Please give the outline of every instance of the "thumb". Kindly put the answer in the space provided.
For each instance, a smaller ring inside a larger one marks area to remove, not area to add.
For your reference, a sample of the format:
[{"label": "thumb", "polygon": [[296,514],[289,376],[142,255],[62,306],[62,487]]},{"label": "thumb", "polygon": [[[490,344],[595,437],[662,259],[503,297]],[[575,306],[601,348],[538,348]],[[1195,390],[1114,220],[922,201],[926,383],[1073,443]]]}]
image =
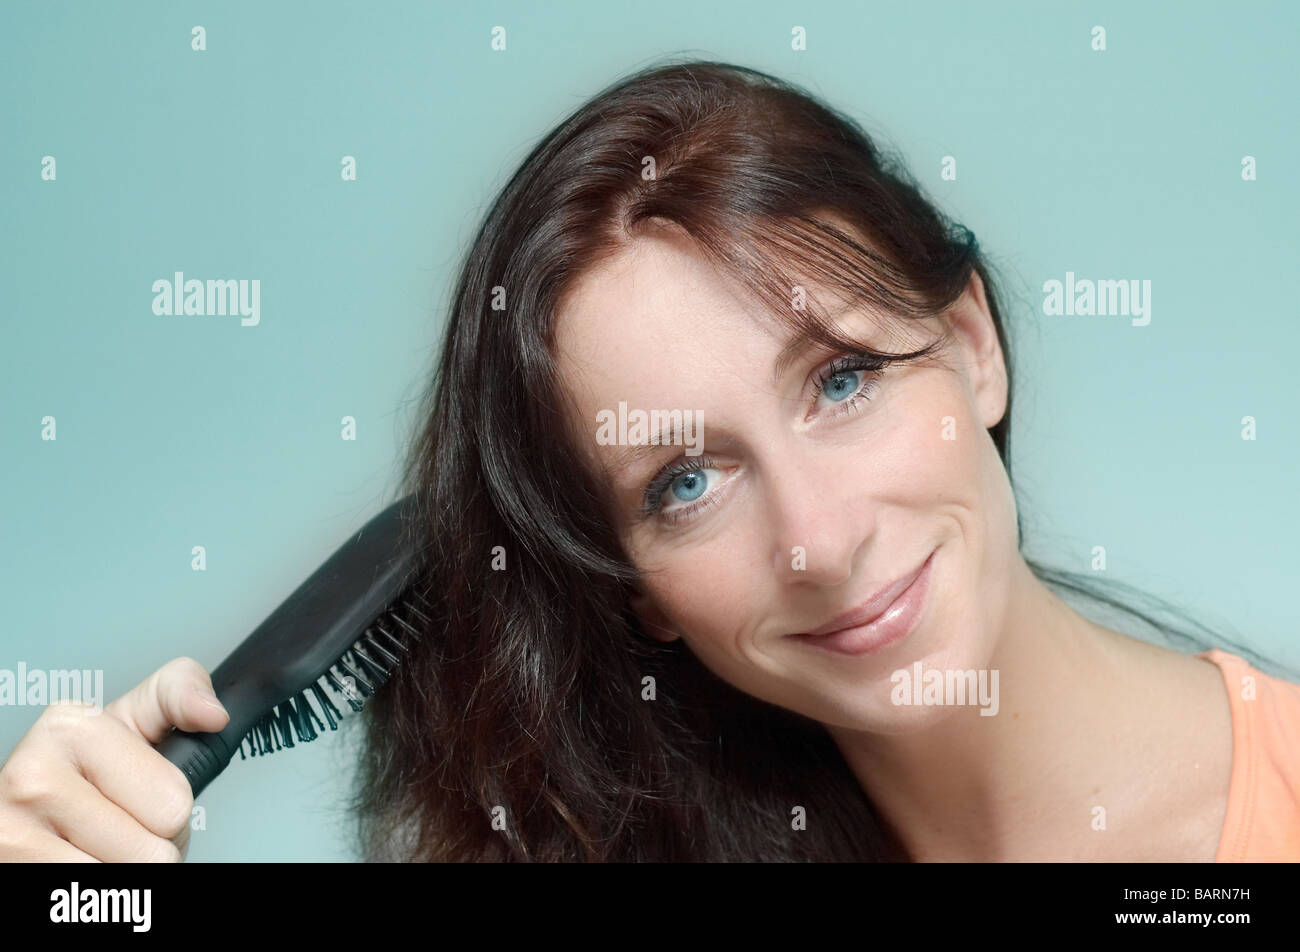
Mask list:
[{"label": "thumb", "polygon": [[173,726],[189,732],[213,732],[221,730],[229,721],[229,716],[216,699],[208,672],[194,658],[182,657],[170,661],[122,696],[105,706],[104,710],[120,720],[152,744],[158,743]]}]

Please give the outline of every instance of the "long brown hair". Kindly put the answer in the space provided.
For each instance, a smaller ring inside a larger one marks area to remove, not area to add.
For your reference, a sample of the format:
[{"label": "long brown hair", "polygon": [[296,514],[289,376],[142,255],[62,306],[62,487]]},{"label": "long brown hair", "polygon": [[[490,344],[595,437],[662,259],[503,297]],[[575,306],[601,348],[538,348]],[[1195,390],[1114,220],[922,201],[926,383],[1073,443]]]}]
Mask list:
[{"label": "long brown hair", "polygon": [[[838,335],[811,294],[805,310],[790,307],[798,270],[866,307],[903,319],[940,316],[979,272],[1010,373],[1010,358],[996,284],[971,231],[944,218],[896,160],[880,151],[855,122],[796,86],[755,70],[717,62],[687,61],[653,65],[607,87],[546,135],[500,192],[472,243],[455,289],[443,346],[404,474],[403,493],[418,493],[423,561],[420,582],[431,620],[413,656],[366,709],[364,751],[355,803],[366,858],[457,860],[906,860],[822,724],[741,693],[703,668],[680,640],[666,644],[646,637],[628,603],[637,575],[611,525],[608,490],[572,444],[552,346],[556,307],[578,276],[623,246],[653,217],[677,223],[715,265],[750,288],[775,319],[840,350],[904,361],[930,354],[934,348],[889,355]],[[1010,396],[1006,412],[990,434],[1010,473]],[[794,829],[796,807],[804,810],[807,828]],[[642,697],[647,677],[654,678],[655,698]]]}]

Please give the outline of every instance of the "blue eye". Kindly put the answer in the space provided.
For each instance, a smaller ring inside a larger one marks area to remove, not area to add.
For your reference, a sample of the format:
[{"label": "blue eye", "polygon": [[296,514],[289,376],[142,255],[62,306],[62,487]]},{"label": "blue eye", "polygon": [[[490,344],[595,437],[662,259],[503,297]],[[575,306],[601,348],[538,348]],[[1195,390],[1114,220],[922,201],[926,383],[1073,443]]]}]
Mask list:
[{"label": "blue eye", "polygon": [[851,372],[841,371],[829,377],[823,387],[822,394],[828,396],[837,402],[857,391],[858,386]]},{"label": "blue eye", "polygon": [[[715,487],[721,477],[721,472],[713,467],[694,469],[676,476],[669,484],[666,494],[670,500],[670,504],[659,509],[660,514],[672,523],[709,503],[705,497],[706,487]],[[705,501],[696,503],[700,498]],[[684,505],[674,505],[679,502]]]},{"label": "blue eye", "polygon": [[[666,468],[647,487],[644,505],[641,511],[642,516],[660,515],[670,523],[708,503],[696,501],[704,497],[709,485],[716,484],[721,474],[707,454],[695,457],[682,459]],[[683,504],[662,506],[665,497],[671,502]]]},{"label": "blue eye", "polygon": [[[845,408],[836,412],[847,412],[861,399],[869,399],[875,388],[882,371],[888,362],[870,355],[850,355],[837,358],[820,374],[814,389],[814,403],[824,395]],[[862,374],[861,382],[854,382],[857,374]]]},{"label": "blue eye", "polygon": [[668,488],[668,492],[676,498],[684,502],[690,502],[695,500],[703,493],[706,481],[704,477],[705,470],[693,470],[675,478]]}]

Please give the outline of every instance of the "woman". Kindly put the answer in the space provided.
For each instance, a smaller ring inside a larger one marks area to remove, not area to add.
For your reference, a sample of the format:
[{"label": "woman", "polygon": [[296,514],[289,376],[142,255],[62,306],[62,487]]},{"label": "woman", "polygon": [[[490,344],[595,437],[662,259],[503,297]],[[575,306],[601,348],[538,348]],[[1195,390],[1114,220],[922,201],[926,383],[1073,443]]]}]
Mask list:
[{"label": "woman", "polygon": [[[441,610],[424,652],[369,711],[368,751],[358,803],[371,856],[464,859],[973,859],[1209,860],[1284,848],[1300,859],[1300,772],[1255,779],[1283,802],[1245,801],[1247,776],[1234,782],[1234,690],[1252,673],[1293,740],[1300,729],[1300,690],[1221,650],[1200,658],[1136,640],[1081,617],[1042,582],[1053,574],[1026,562],[1009,477],[1010,375],[996,291],[970,231],[950,226],[847,119],[770,76],[720,63],[689,63],[648,69],[605,90],[544,138],[501,193],[478,234],[457,287],[442,359],[406,479],[427,505],[427,594]],[[895,703],[918,661],[924,670],[997,672],[1001,707]],[[613,415],[675,409],[703,430],[703,447],[608,445]],[[925,568],[878,630],[811,636],[884,590],[856,621],[876,614]],[[1240,828],[1247,807],[1280,816],[1256,841]]]},{"label": "woman", "polygon": [[[499,196],[474,241],[457,287],[443,351],[404,481],[422,505],[423,591],[434,621],[414,656],[365,710],[368,740],[355,806],[367,858],[482,860],[1184,860],[1300,858],[1300,772],[1277,749],[1300,734],[1300,686],[1265,675],[1217,640],[1196,656],[1145,643],[1085,618],[1050,589],[1079,583],[1026,561],[1010,476],[1011,369],[996,288],[971,232],[948,223],[848,119],[774,77],[721,63],[691,62],[648,69],[605,90],[545,137]],[[182,660],[108,708],[117,718],[69,718],[27,737],[4,768],[0,842],[7,856],[183,857],[188,805],[179,773],[143,746],[170,726],[215,731],[225,720],[191,703],[207,675]],[[117,749],[115,773],[48,797],[32,765],[68,762]],[[120,817],[86,788],[112,791]],[[176,793],[175,815],[159,807],[163,788]],[[656,443],[649,436],[668,420],[677,428]]]}]

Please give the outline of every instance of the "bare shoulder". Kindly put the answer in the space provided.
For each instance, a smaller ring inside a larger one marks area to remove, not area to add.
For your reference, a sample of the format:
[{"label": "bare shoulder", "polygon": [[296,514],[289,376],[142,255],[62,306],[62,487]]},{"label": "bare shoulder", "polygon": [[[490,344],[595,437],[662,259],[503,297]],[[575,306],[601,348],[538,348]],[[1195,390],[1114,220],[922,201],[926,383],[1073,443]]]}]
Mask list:
[{"label": "bare shoulder", "polygon": [[1145,818],[1140,828],[1150,834],[1141,850],[1150,860],[1211,862],[1215,858],[1225,822],[1233,767],[1233,726],[1231,706],[1222,670],[1213,661],[1113,633],[1115,644],[1133,678],[1138,723],[1131,724],[1133,744],[1127,752],[1131,776],[1137,781],[1132,791],[1143,803],[1137,812]]},{"label": "bare shoulder", "polygon": [[1168,860],[1214,861],[1226,818],[1232,773],[1234,747],[1232,709],[1223,672],[1212,660],[1169,650],[1165,659],[1171,721],[1167,723],[1170,755],[1164,766],[1168,772],[1167,793],[1156,800],[1165,804],[1164,834],[1171,850]]}]

